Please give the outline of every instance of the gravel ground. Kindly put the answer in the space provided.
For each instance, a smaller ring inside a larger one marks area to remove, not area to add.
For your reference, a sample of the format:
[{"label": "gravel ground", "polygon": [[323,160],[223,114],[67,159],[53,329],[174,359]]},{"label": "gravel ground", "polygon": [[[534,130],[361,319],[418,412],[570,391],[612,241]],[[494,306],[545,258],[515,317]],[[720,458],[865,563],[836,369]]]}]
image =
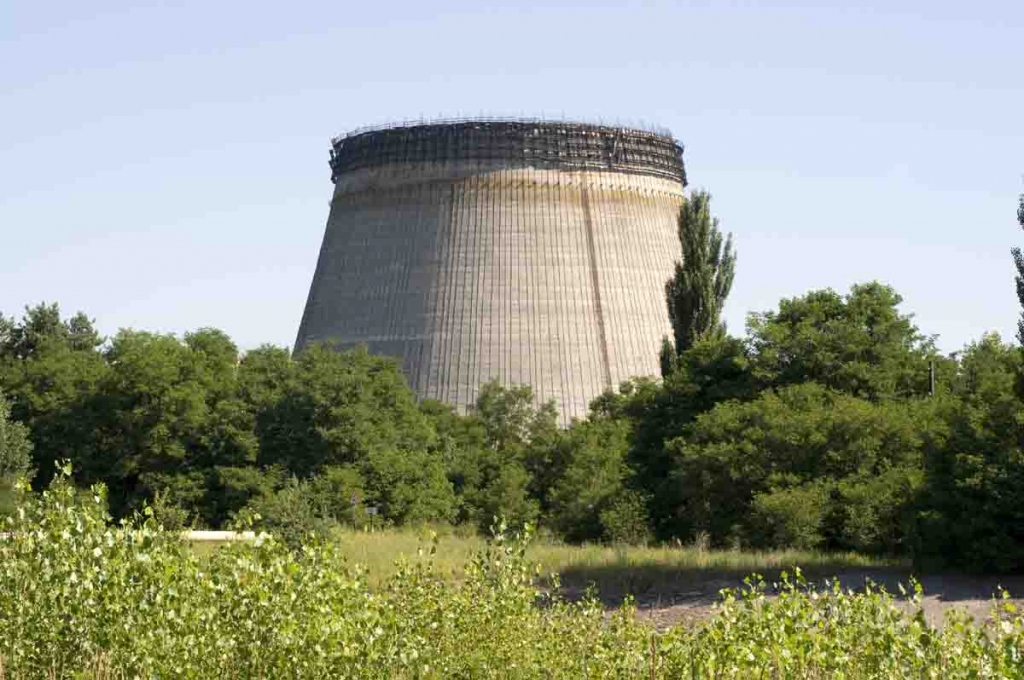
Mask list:
[{"label": "gravel ground", "polygon": [[[941,625],[946,611],[956,608],[966,611],[980,624],[984,622],[990,610],[993,596],[1001,586],[1013,595],[1023,596],[1012,600],[1020,606],[1024,606],[1024,576],[990,576],[950,573],[928,575],[918,578],[924,589],[923,606],[926,618],[931,625]],[[715,603],[720,601],[719,591],[724,588],[735,588],[742,585],[742,577],[710,574],[704,579],[687,578],[675,584],[663,583],[656,589],[634,594],[639,612],[639,616],[661,629],[676,625],[693,625],[712,615]],[[844,571],[837,574],[844,588],[861,589],[868,578],[884,587],[889,592],[898,597],[900,583],[908,584],[910,572],[867,569]],[[603,599],[610,608],[620,606],[623,593],[605,593]],[[563,589],[568,598],[579,597],[584,588],[569,586]],[[809,579],[817,582],[822,576],[816,576]],[[911,611],[909,604],[900,604]]]}]

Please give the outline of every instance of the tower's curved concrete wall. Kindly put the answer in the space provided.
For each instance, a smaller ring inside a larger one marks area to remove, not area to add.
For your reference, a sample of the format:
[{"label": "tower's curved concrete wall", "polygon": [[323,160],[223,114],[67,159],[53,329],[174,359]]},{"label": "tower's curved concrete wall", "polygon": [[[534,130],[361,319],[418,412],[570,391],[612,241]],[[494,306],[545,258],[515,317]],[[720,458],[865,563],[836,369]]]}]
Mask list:
[{"label": "tower's curved concrete wall", "polygon": [[662,157],[650,167],[630,167],[630,157],[611,148],[621,129],[584,127],[602,136],[599,149],[607,149],[608,158],[594,163],[565,162],[564,158],[472,157],[457,153],[443,159],[399,157],[345,167],[344,149],[335,141],[335,192],[320,255],[297,339],[297,348],[316,341],[332,341],[344,346],[366,343],[373,352],[401,357],[412,388],[420,395],[464,407],[473,403],[481,384],[491,379],[531,385],[539,402],[553,399],[564,421],[586,415],[589,400],[628,377],[659,373],[658,354],[662,337],[671,334],[663,291],[679,252],[676,222],[685,184],[679,147],[669,138],[654,136],[663,154],[670,143],[679,166],[666,169]]}]

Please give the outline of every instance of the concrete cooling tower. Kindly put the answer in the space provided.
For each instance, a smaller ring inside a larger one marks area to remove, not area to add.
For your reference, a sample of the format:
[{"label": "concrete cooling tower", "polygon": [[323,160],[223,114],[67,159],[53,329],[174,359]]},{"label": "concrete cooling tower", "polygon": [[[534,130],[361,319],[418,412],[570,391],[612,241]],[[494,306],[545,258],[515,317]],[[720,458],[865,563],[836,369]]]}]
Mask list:
[{"label": "concrete cooling tower", "polygon": [[357,131],[334,140],[330,165],[335,188],[323,242],[297,338],[297,350],[315,341],[332,341],[345,348],[365,343],[373,353],[399,356],[411,386],[423,398],[434,398],[463,408],[474,403],[480,386],[489,379],[532,386],[538,402],[554,400],[563,421],[585,416],[591,399],[628,377],[659,374],[659,348],[663,336],[672,335],[663,291],[680,253],[676,223],[686,181],[681,147],[670,135],[643,130],[559,122],[478,120],[388,127]]}]

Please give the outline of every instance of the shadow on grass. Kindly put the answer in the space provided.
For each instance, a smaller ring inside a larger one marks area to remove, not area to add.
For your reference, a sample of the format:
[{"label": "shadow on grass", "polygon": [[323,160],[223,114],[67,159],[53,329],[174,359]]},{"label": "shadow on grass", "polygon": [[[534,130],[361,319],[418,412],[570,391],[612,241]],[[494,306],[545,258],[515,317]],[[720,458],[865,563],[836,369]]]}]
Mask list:
[{"label": "shadow on grass", "polygon": [[[756,572],[761,576],[772,591],[772,584],[779,582],[783,571],[793,572],[792,568],[745,569],[716,566],[707,568],[661,564],[623,564],[568,566],[561,571],[561,594],[569,600],[582,598],[589,588],[596,588],[598,599],[608,608],[619,607],[628,596],[632,596],[641,611],[675,607],[708,608],[721,601],[721,589],[742,587],[745,578]],[[841,560],[831,563],[827,561],[801,568],[805,578],[810,585],[823,586],[825,580],[837,579],[844,590],[862,591],[869,581],[882,587],[899,600],[901,583],[910,591],[911,578],[915,578],[921,583],[925,597],[944,605],[968,604],[986,607],[1001,587],[1017,598],[1024,598],[1024,575],[980,575],[948,572],[915,574],[908,565],[874,566],[855,566]]]}]

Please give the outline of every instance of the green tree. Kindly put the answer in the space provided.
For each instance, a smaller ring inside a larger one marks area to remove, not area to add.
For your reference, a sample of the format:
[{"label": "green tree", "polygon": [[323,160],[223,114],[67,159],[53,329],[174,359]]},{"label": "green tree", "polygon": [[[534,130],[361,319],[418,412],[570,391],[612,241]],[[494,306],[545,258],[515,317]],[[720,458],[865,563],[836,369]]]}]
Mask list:
[{"label": "green tree", "polygon": [[621,419],[630,422],[631,441],[628,460],[633,476],[630,486],[643,494],[656,533],[667,540],[676,534],[677,524],[673,514],[677,495],[670,479],[674,464],[674,455],[666,446],[666,442],[686,435],[695,418],[723,402],[734,400],[748,401],[758,396],[747,350],[742,340],[728,337],[702,339],[676,358],[674,370],[659,383],[648,379],[635,379],[621,384],[618,394],[607,393],[595,399],[591,406],[591,420],[602,418]]},{"label": "green tree", "polygon": [[495,517],[503,518],[514,524],[533,522],[548,505],[551,486],[559,475],[558,444],[562,435],[557,425],[557,415],[552,402],[536,408],[531,388],[525,385],[503,386],[495,380],[481,386],[475,405],[459,429],[460,437],[450,470],[456,487],[462,491],[462,519],[477,523],[482,531],[488,531]]},{"label": "green tree", "polygon": [[503,459],[521,464],[529,478],[529,492],[540,504],[542,508],[547,508],[547,496],[553,482],[561,472],[560,462],[557,458],[558,443],[562,433],[557,424],[557,413],[552,400],[538,407],[534,405],[532,387],[525,385],[502,386],[495,380],[482,385],[472,415],[483,424],[486,445],[491,451],[498,452]]},{"label": "green tree", "polygon": [[802,297],[781,300],[778,311],[750,315],[748,322],[751,368],[757,381],[765,387],[778,387],[812,381],[855,396],[871,399],[928,395],[929,389],[929,362],[935,362],[942,377],[953,373],[952,363],[937,353],[933,340],[922,335],[912,321],[912,317],[901,313],[898,308],[903,299],[891,287],[873,282],[853,286],[845,297],[830,289],[813,291]]},{"label": "green tree", "polygon": [[56,460],[76,456],[95,429],[95,415],[90,405],[108,368],[99,350],[102,341],[87,317],[81,313],[62,321],[58,305],[41,304],[27,309],[20,320],[0,316],[0,385],[10,400],[12,418],[30,428],[33,444],[33,466],[36,470],[36,483],[45,485],[54,473]]},{"label": "green tree", "polygon": [[[419,409],[414,395],[395,361],[389,358],[372,355],[363,347],[341,352],[326,345],[316,344],[307,348],[297,357],[291,378],[286,379],[277,395],[263,385],[269,402],[257,415],[260,465],[279,465],[301,478],[310,477],[327,465],[359,464],[375,452],[420,451],[431,449],[437,439],[431,423]],[[263,368],[272,374],[280,368],[274,356],[262,356]],[[244,380],[247,390],[254,390],[257,380]]]},{"label": "green tree", "polygon": [[651,525],[647,499],[643,493],[632,489],[622,489],[601,512],[599,517],[605,541],[617,544],[629,544],[634,545],[645,544],[652,538]]},{"label": "green tree", "polygon": [[926,565],[1001,571],[1018,570],[1024,561],[1024,504],[1021,499],[1024,486],[1024,407],[1015,388],[1017,377],[1024,368],[1024,360],[1019,349],[1006,344],[995,334],[988,334],[964,350],[952,388],[954,399],[947,404],[945,418],[950,431],[946,444],[933,449],[926,459],[927,488],[918,527],[917,557]]},{"label": "green tree", "polygon": [[16,318],[8,318],[2,313],[0,313],[0,357],[6,356],[9,352],[8,348],[12,346],[16,324]]},{"label": "green tree", "polygon": [[531,477],[520,462],[508,459],[486,448],[477,458],[466,461],[461,469],[461,475],[466,482],[463,491],[462,517],[466,521],[476,524],[481,533],[488,534],[496,519],[507,521],[510,526],[518,527],[537,521],[541,511],[539,501],[529,493]]},{"label": "green tree", "polygon": [[733,249],[731,233],[724,241],[716,218],[711,217],[709,193],[699,190],[683,201],[678,220],[678,234],[682,248],[682,261],[676,263],[674,275],[666,284],[666,300],[674,334],[674,349],[667,339],[663,344],[662,356],[663,370],[667,376],[673,348],[675,355],[682,354],[700,340],[724,333],[721,315],[725,301],[729,294],[734,279],[736,254]]},{"label": "green tree", "polygon": [[601,540],[607,536],[601,516],[626,492],[631,473],[627,461],[630,439],[629,423],[623,420],[604,419],[573,423],[563,444],[564,470],[552,489],[550,522],[568,541]]},{"label": "green tree", "polygon": [[27,427],[10,419],[10,404],[0,389],[0,517],[4,517],[14,510],[14,484],[19,478],[28,474],[30,470],[32,445]]},{"label": "green tree", "polygon": [[0,314],[0,356],[17,359],[29,359],[42,350],[61,344],[71,350],[88,351],[94,350],[104,342],[94,328],[94,322],[81,312],[66,320],[62,319],[58,304],[42,303],[34,307],[26,307],[24,316],[20,322],[5,319]]},{"label": "green tree", "polygon": [[287,476],[286,472],[277,466],[263,469],[248,466],[232,467],[216,467],[210,472],[208,483],[209,496],[206,503],[207,521],[212,525],[217,526],[234,517],[247,505],[257,499],[271,496],[284,486]]},{"label": "green tree", "polygon": [[385,517],[398,523],[432,520],[448,521],[455,516],[455,498],[430,418],[420,409],[395,360],[370,354],[365,347],[342,352],[320,344],[307,347],[292,363],[276,348],[261,348],[242,361],[242,394],[256,411],[260,466],[279,466],[301,480],[310,480],[338,467],[357,471],[366,505],[376,505]]},{"label": "green tree", "polygon": [[365,481],[366,504],[377,506],[383,517],[398,523],[439,521],[450,522],[456,517],[456,499],[441,459],[428,449],[378,449],[371,452],[357,467]]},{"label": "green tree", "polygon": [[290,350],[268,344],[264,344],[254,350],[247,352],[240,360],[238,370],[238,384],[239,396],[258,419],[265,417],[281,398],[284,392],[297,378],[297,365],[293,360]]},{"label": "green tree", "polygon": [[174,336],[122,330],[113,339],[105,357],[109,368],[92,403],[96,426],[93,435],[80,445],[76,464],[87,480],[105,480],[110,488],[109,498],[112,512],[118,517],[159,491],[173,497],[173,502],[188,505],[191,512],[198,512],[204,490],[203,470],[205,453],[200,444],[209,420],[205,377],[189,348]]},{"label": "green tree", "polygon": [[437,436],[434,446],[435,455],[442,461],[455,495],[456,521],[460,523],[483,523],[481,519],[485,514],[472,498],[481,485],[482,473],[481,461],[489,454],[484,426],[479,418],[459,414],[453,406],[428,398],[420,404],[421,410],[431,423]]},{"label": "green tree", "polygon": [[534,407],[532,387],[525,385],[502,386],[496,379],[482,385],[473,408],[473,413],[483,425],[487,444],[491,449],[525,451],[531,444],[545,442],[557,431],[557,413],[552,400],[538,407]]},{"label": "green tree", "polygon": [[[1018,299],[1022,308],[1024,308],[1024,257],[1019,247],[1015,247],[1011,249],[1017,273],[1016,278],[1016,290]],[[1022,194],[1019,199],[1017,215],[1018,222],[1023,230],[1024,228],[1024,194]],[[1020,319],[1018,321],[1018,330],[1017,339],[1024,346],[1024,311],[1022,311]]]},{"label": "green tree", "polygon": [[0,391],[0,478],[18,477],[27,473],[31,465],[31,455],[32,446],[27,428],[20,423],[12,421],[10,417],[10,405],[2,391]]},{"label": "green tree", "polygon": [[[318,516],[327,518],[334,523],[352,525],[363,525],[368,521],[366,482],[362,474],[354,466],[329,466],[308,482],[309,494],[314,508]],[[450,512],[450,508],[446,506],[439,515]]]},{"label": "green tree", "polygon": [[70,452],[81,482],[103,481],[108,484],[111,511],[119,516],[160,494],[163,503],[186,510],[190,520],[216,524],[223,518],[213,509],[221,504],[212,497],[216,468],[253,465],[258,451],[252,415],[237,394],[237,349],[224,333],[211,329],[201,329],[180,340],[176,336],[121,330],[101,355],[105,367],[95,387],[76,410],[78,419],[89,423],[89,429],[80,435]]},{"label": "green tree", "polygon": [[[924,451],[940,429],[932,402],[877,404],[810,383],[767,391],[751,402],[728,401],[696,419],[687,436],[669,443],[675,466],[671,477],[675,496],[674,516],[677,536],[688,537],[701,530],[709,533],[716,544],[726,544],[737,537],[756,544],[770,544],[780,536],[794,536],[804,545],[820,543],[832,548],[896,549],[906,538],[902,530],[904,516],[910,513],[916,490],[920,485]],[[864,485],[893,474],[892,483],[906,492],[883,508],[873,508],[861,492]],[[820,536],[813,536],[814,517],[792,512],[817,494],[828,490],[829,507],[820,510]],[[856,537],[853,529],[862,530],[857,518],[866,509],[876,513],[877,534]],[[792,523],[765,534],[765,518],[776,524],[788,517]],[[755,521],[753,510],[759,497],[760,521]],[[861,506],[850,505],[853,498],[862,498]]]}]

